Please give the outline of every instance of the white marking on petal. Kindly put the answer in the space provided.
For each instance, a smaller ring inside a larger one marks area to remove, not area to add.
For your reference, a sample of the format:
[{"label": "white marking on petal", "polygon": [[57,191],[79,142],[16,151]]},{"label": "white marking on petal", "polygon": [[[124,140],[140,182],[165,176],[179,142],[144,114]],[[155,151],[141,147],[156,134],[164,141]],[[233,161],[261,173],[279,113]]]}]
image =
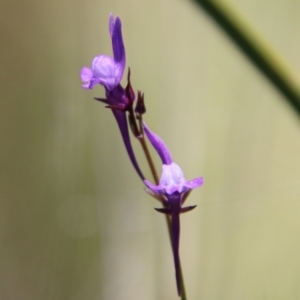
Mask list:
[{"label": "white marking on petal", "polygon": [[111,90],[119,84],[116,79],[117,79],[119,71],[117,66],[113,59],[113,58],[110,57],[105,55],[101,55],[96,57],[95,57],[92,63],[92,69],[95,80],[104,85],[110,90]]},{"label": "white marking on petal", "polygon": [[163,165],[162,175],[161,176],[159,185],[164,188],[168,192],[166,193],[171,193],[177,190],[180,194],[181,193],[186,181],[185,181],[182,170],[180,168],[176,163],[172,162],[171,164],[167,165]]}]

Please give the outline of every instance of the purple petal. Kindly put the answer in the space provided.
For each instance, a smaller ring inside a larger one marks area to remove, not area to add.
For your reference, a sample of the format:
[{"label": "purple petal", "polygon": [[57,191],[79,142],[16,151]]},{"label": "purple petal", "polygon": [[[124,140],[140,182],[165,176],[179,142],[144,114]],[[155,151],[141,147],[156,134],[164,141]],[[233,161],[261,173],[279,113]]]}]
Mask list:
[{"label": "purple petal", "polygon": [[82,87],[88,89],[90,88],[90,83],[93,76],[92,70],[90,68],[84,67],[83,67],[80,72],[81,81],[83,82]]},{"label": "purple petal", "polygon": [[154,185],[147,180],[144,180],[145,185],[153,192],[156,194],[161,194],[163,192],[161,187],[159,184],[158,186]]},{"label": "purple petal", "polygon": [[194,189],[200,187],[203,183],[204,182],[203,177],[199,177],[197,178],[196,178],[190,181],[186,181],[185,186],[189,189]]},{"label": "purple petal", "polygon": [[[145,185],[150,189],[156,194],[158,195],[162,194],[167,195],[171,195],[176,192],[182,193],[181,192],[181,189],[176,186],[168,186],[158,185],[154,185],[148,181],[146,180],[144,180]],[[180,189],[180,192],[179,191]]]},{"label": "purple petal", "polygon": [[170,164],[173,162],[171,155],[168,149],[160,137],[159,137],[155,134],[149,130],[144,121],[143,123],[143,127],[147,137],[157,152],[161,159],[163,164],[165,165],[169,165]]},{"label": "purple petal", "polygon": [[159,184],[160,185],[155,185],[146,180],[144,180],[145,185],[154,193],[158,195],[164,194],[165,195],[171,195],[176,192],[178,192],[178,187],[176,186],[166,186]]},{"label": "purple petal", "polygon": [[114,60],[110,57],[106,55],[99,55],[94,58],[92,64],[92,69],[95,81],[105,86],[110,91],[118,85],[119,83],[118,79],[119,75],[118,76],[119,70],[119,66],[117,66]]},{"label": "purple petal", "polygon": [[125,67],[126,61],[125,49],[123,41],[121,26],[121,20],[117,17],[113,25],[111,25],[112,23],[110,20],[110,27],[112,30],[111,37],[112,35],[112,44],[115,63],[118,65],[116,76],[116,80],[119,84],[121,80],[122,79]]}]

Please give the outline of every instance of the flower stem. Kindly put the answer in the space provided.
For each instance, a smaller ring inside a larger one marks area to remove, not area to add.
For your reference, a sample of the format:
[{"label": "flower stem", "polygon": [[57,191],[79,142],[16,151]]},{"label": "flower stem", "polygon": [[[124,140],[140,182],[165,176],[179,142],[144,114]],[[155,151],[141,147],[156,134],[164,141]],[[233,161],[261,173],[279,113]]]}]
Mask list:
[{"label": "flower stem", "polygon": [[[143,128],[142,123],[142,116],[140,116],[139,119],[139,127],[141,135],[137,137],[140,142],[145,155],[152,174],[154,181],[158,186],[159,183],[159,179],[158,174],[155,167],[149,150],[146,142]],[[181,296],[180,296],[182,300],[187,300],[186,295],[184,280],[183,274],[181,266],[181,262],[179,258],[179,268],[180,278],[181,292]],[[170,216],[166,214],[165,216],[170,240],[171,248],[172,246],[172,237],[171,224],[171,220]],[[161,202],[164,203],[162,199],[161,198]]]},{"label": "flower stem", "polygon": [[149,151],[145,140],[144,135],[142,135],[139,139],[140,142],[145,155],[149,166],[154,180],[157,185],[159,182],[159,180],[158,175],[156,170],[152,159]]},{"label": "flower stem", "polygon": [[300,85],[299,80],[291,69],[287,65],[285,61],[254,31],[252,27],[247,24],[245,20],[227,1],[213,0],[194,0],[197,4],[203,8],[218,24],[228,35],[258,69],[263,73],[285,98],[298,114],[300,117]]}]

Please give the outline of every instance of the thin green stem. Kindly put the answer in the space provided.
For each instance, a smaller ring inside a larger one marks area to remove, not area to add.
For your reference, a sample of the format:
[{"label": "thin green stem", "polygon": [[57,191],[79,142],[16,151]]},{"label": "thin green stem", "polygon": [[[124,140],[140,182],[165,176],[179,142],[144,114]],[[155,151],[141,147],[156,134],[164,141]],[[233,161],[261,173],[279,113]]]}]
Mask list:
[{"label": "thin green stem", "polygon": [[[155,183],[159,185],[159,178],[149,150],[146,142],[143,128],[142,123],[142,118],[140,115],[139,120],[139,127],[141,135],[137,137],[140,142],[150,169]],[[183,274],[181,265],[181,261],[179,260],[180,283],[181,287],[181,300],[187,300],[185,287]],[[166,214],[165,216],[167,225],[168,231],[171,247],[172,247],[172,242],[171,225],[171,221],[170,216]],[[164,205],[163,199],[161,199],[162,204]]]},{"label": "thin green stem", "polygon": [[270,81],[285,98],[298,114],[300,117],[300,85],[299,80],[293,72],[274,50],[261,38],[257,32],[254,32],[253,28],[247,24],[244,18],[232,7],[227,2],[220,0],[193,0],[207,12],[229,36],[241,50],[250,60]]}]

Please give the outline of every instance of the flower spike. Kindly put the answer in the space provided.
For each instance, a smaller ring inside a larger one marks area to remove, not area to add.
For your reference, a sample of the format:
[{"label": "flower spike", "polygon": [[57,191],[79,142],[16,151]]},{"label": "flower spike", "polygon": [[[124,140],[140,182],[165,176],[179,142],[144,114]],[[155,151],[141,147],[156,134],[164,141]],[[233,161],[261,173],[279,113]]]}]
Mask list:
[{"label": "flower spike", "polygon": [[138,115],[140,117],[142,115],[146,113],[146,108],[144,100],[144,93],[141,93],[139,90],[138,92],[138,96],[136,105],[135,110],[135,111]]}]

